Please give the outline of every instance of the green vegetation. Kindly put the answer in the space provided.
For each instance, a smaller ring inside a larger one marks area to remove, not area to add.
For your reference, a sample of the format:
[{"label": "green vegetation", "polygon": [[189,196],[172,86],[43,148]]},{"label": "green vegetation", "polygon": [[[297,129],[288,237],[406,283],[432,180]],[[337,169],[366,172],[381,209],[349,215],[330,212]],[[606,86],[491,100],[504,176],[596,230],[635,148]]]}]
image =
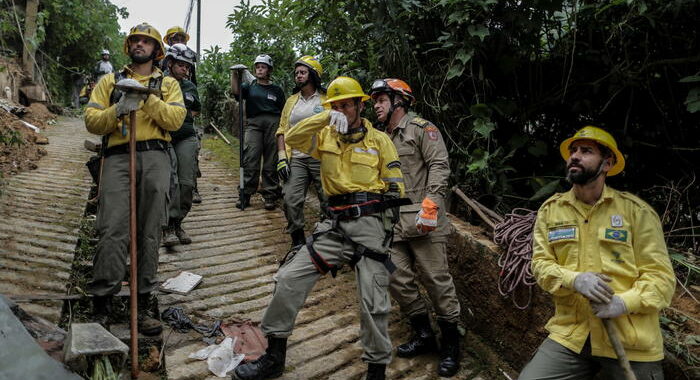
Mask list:
[{"label": "green vegetation", "polygon": [[[100,58],[101,49],[110,49],[112,63],[116,69],[126,62],[126,58],[122,50],[124,35],[119,31],[118,18],[128,16],[126,9],[117,7],[106,0],[42,0],[39,4],[39,11],[37,17],[37,35],[35,41],[25,41],[37,47],[36,59],[46,81],[54,102],[58,103],[69,104],[73,83],[83,75],[91,75],[95,65]],[[0,15],[0,44],[3,54],[22,54],[23,43],[18,24],[24,29],[24,2],[17,0],[1,0]]]},{"label": "green vegetation", "polygon": [[231,135],[231,134],[224,132],[224,134],[233,145],[231,146],[225,143],[222,139],[217,136],[211,135],[206,135],[202,142],[202,148],[213,153],[217,161],[222,163],[222,164],[233,172],[237,172],[239,169],[239,140]]}]

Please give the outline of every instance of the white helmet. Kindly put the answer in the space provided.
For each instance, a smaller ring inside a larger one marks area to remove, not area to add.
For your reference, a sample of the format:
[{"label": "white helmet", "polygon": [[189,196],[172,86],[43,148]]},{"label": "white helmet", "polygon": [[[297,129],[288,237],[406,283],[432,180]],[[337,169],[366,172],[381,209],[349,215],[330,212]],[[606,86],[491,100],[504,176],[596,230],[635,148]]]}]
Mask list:
[{"label": "white helmet", "polygon": [[110,54],[109,50],[105,49],[103,49],[101,53],[101,55],[110,55]]},{"label": "white helmet", "polygon": [[263,63],[269,66],[270,69],[273,69],[273,63],[272,59],[269,55],[265,54],[260,54],[262,55],[259,55],[255,58],[254,65],[258,63]]},{"label": "white helmet", "polygon": [[196,57],[196,53],[185,45],[180,43],[170,46],[166,54],[166,59],[170,58],[171,59],[185,62],[193,66],[197,60]]}]

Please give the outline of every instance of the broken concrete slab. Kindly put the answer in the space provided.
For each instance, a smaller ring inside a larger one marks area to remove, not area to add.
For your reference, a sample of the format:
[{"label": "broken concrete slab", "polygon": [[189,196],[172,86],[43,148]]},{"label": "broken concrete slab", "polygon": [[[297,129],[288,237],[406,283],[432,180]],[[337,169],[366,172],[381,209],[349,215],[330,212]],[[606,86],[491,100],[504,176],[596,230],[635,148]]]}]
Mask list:
[{"label": "broken concrete slab", "polygon": [[59,362],[53,359],[41,348],[12,311],[9,302],[0,294],[0,348],[0,379],[35,379],[58,380],[79,380],[81,377],[69,371]]},{"label": "broken concrete slab", "polygon": [[79,370],[85,370],[87,367],[87,358],[91,356],[100,355],[116,355],[121,356],[123,361],[128,357],[129,347],[113,335],[102,326],[96,323],[75,323],[71,325],[70,332],[64,348],[64,362],[72,368]]}]

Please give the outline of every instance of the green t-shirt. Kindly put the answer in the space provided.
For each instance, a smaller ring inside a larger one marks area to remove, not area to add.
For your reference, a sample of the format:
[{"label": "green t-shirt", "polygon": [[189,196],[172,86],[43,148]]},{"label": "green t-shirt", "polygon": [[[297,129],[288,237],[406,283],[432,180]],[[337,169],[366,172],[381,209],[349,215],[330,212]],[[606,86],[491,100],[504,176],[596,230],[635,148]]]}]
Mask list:
[{"label": "green t-shirt", "polygon": [[264,113],[279,115],[284,107],[285,101],[285,96],[283,90],[278,86],[274,84],[264,85],[258,83],[254,80],[251,84],[242,83],[241,90],[243,97],[246,101],[246,114],[249,119]]},{"label": "green t-shirt", "polygon": [[185,103],[185,105],[187,112],[181,128],[176,131],[170,133],[173,140],[175,142],[182,140],[191,136],[196,136],[196,132],[194,128],[194,117],[192,116],[192,112],[201,112],[201,105],[198,94],[197,88],[191,81],[184,79],[179,82]]}]

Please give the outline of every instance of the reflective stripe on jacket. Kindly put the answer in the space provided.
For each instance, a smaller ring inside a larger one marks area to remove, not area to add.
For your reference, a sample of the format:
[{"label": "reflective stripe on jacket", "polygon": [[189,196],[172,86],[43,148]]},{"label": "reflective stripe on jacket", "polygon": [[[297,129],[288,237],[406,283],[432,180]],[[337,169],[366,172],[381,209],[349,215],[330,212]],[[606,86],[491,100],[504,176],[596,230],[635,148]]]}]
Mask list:
[{"label": "reflective stripe on jacket", "polygon": [[[179,83],[173,77],[164,77],[161,84],[162,99],[155,95],[150,94],[136,114],[137,129],[136,140],[141,141],[156,139],[167,141],[172,140],[168,131],[174,131],[180,128],[185,117],[186,111]],[[116,104],[110,105],[110,97],[114,88],[114,75],[105,75],[98,82],[92,93],[85,112],[85,123],[88,131],[94,134],[103,135],[109,135],[108,147],[129,143],[129,135],[122,137],[121,126],[121,120],[116,117]],[[126,66],[127,77],[135,79],[144,86],[148,86],[151,77],[156,78],[163,75],[160,69],[154,68],[150,76],[142,76],[132,71]],[[126,125],[130,124],[129,116],[125,114]]]},{"label": "reflective stripe on jacket", "polygon": [[[367,119],[361,119],[367,131],[362,140],[355,143],[345,143],[340,140],[339,135],[329,123],[330,119],[330,111],[326,110],[314,116],[302,120],[286,133],[285,140],[288,145],[321,161],[321,180],[324,191],[329,196],[358,192],[370,192],[383,193],[387,191],[390,183],[394,182],[398,184],[402,197],[404,193],[404,187],[400,164],[394,145],[386,134],[375,129]],[[312,140],[313,135],[318,138]]]},{"label": "reflective stripe on jacket", "polygon": [[540,208],[534,228],[532,270],[539,285],[553,296],[556,312],[546,325],[550,338],[576,352],[580,352],[589,334],[593,355],[611,358],[616,357],[600,319],[593,314],[588,300],[574,290],[573,281],[579,273],[589,271],[607,274],[612,278],[611,287],[624,302],[629,313],[614,319],[628,357],[632,361],[657,361],[663,358],[663,343],[659,322],[659,311],[669,305],[675,288],[675,278],[668,254],[659,217],[649,205],[635,196],[605,186],[599,201],[588,210],[575,197],[573,191],[553,195]]}]

